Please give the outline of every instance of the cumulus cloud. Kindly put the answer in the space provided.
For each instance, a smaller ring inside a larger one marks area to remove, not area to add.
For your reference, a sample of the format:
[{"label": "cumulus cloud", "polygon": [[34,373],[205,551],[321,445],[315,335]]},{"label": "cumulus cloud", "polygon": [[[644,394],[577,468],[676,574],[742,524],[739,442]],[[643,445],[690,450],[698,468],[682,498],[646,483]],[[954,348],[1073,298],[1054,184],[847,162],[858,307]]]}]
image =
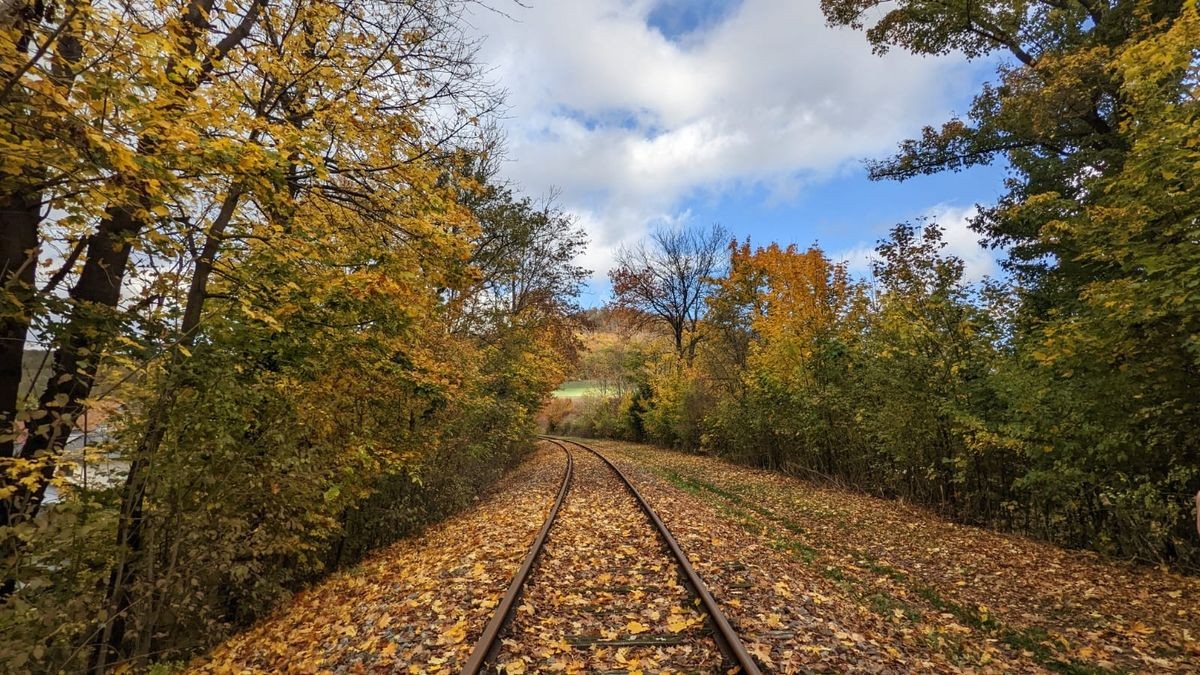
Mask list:
[{"label": "cumulus cloud", "polygon": [[836,262],[845,263],[847,269],[853,277],[864,278],[871,276],[873,263],[878,257],[873,246],[865,244],[860,244],[848,250],[831,254],[830,258]]},{"label": "cumulus cloud", "polygon": [[699,23],[691,32],[664,35],[651,18],[672,12],[679,2],[643,0],[536,0],[532,7],[514,8],[510,17],[480,9],[471,18],[484,39],[480,55],[508,91],[506,176],[533,194],[558,187],[564,207],[581,219],[594,241],[589,263],[602,276],[619,244],[639,237],[655,223],[676,218],[690,196],[764,184],[775,195],[792,195],[801,183],[832,174],[852,161],[886,152],[926,120],[943,116],[954,91],[965,83],[969,73],[958,59],[920,59],[897,51],[881,59],[872,54],[861,33],[827,28],[816,1],[748,0],[725,7],[713,20]]}]

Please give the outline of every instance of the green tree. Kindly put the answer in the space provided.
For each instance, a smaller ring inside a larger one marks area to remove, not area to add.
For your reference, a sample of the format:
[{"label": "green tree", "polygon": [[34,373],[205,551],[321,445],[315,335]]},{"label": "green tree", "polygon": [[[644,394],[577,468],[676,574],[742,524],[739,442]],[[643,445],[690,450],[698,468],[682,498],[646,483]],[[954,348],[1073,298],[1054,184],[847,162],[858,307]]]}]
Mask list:
[{"label": "green tree", "polygon": [[1090,196],[1083,201],[1051,192],[1029,200],[1020,208],[1048,221],[1040,234],[1047,244],[1068,240],[1077,251],[1075,263],[1088,269],[1102,270],[1022,337],[1023,385],[1013,396],[1031,396],[1043,414],[1019,416],[1014,422],[1014,435],[1028,443],[1037,469],[1025,482],[1048,490],[1052,483],[1073,514],[1061,528],[1063,538],[1073,544],[1099,545],[1124,554],[1158,560],[1195,558],[1189,498],[1200,486],[1200,404],[1194,390],[1200,368],[1200,249],[1195,234],[1200,223],[1200,174],[1195,166],[1200,149],[1200,72],[1195,49],[1200,42],[1200,18],[1193,3],[1166,31],[1147,31],[1142,39],[1123,48],[1110,66],[1123,85],[1120,94],[1129,115],[1119,128],[1130,148],[1119,170],[1090,178],[1083,184]]},{"label": "green tree", "polygon": [[863,394],[858,415],[869,429],[881,458],[875,468],[883,478],[882,488],[944,507],[965,518],[984,521],[995,517],[1006,494],[1005,461],[991,456],[995,449],[981,434],[984,416],[994,406],[987,376],[996,359],[997,325],[976,303],[975,291],[963,281],[963,261],[943,253],[942,231],[935,223],[923,226],[899,225],[876,249],[879,256],[873,269],[878,288],[859,364],[861,375],[857,383]]},{"label": "green tree", "polygon": [[982,209],[973,226],[993,244],[1007,248],[1011,268],[1025,285],[1038,290],[1028,309],[1040,313],[1098,273],[1080,262],[1075,242],[1041,237],[1047,215],[1015,209],[1028,199],[1049,192],[1080,201],[1089,198],[1084,177],[1120,173],[1130,146],[1120,127],[1134,115],[1121,91],[1122,73],[1109,67],[1114,57],[1126,44],[1167,30],[1184,12],[1183,0],[1041,0],[1035,1],[915,0],[887,3],[876,0],[821,0],[830,23],[866,29],[868,39],[878,53],[897,47],[919,54],[961,53],[971,58],[998,55],[1008,56],[998,67],[996,81],[982,86],[965,118],[955,118],[938,127],[926,127],[921,136],[904,142],[894,157],[870,164],[872,177],[900,179],[1005,160],[1010,169],[1007,193],[995,204]]}]

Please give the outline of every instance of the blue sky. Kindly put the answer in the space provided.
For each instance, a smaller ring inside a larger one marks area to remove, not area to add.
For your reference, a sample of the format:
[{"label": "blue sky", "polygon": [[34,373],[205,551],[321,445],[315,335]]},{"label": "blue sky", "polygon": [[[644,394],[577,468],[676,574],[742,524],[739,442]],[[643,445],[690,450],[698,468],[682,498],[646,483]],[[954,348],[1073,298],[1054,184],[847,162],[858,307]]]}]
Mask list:
[{"label": "blue sky", "polygon": [[975,203],[992,203],[1002,191],[1003,167],[986,167],[898,182],[869,182],[862,160],[889,154],[900,141],[967,109],[973,92],[993,71],[994,63],[968,63],[958,57],[922,58],[902,53],[874,56],[862,33],[827,28],[815,0],[534,0],[504,16],[482,10],[471,21],[484,39],[479,55],[508,94],[508,110],[502,122],[508,141],[502,175],[533,196],[555,193],[559,202],[588,232],[593,242],[582,262],[595,272],[584,304],[599,304],[607,297],[606,273],[619,246],[638,240],[654,227],[719,223],[739,238],[806,245],[814,242],[858,272],[866,272],[870,248],[896,222],[929,215],[945,227],[950,250],[965,259],[970,277],[996,273],[994,254],[980,249],[965,223]]},{"label": "blue sky", "polygon": [[677,41],[683,40],[690,34],[718,23],[725,18],[741,4],[741,0],[669,0],[653,3],[646,15],[646,23],[669,39]]}]

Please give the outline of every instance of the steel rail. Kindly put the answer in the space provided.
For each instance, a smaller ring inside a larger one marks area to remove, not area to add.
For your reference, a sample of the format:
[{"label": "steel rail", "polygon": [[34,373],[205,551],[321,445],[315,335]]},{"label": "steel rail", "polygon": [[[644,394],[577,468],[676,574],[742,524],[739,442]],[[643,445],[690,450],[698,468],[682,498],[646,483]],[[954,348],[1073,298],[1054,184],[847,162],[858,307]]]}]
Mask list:
[{"label": "steel rail", "polygon": [[541,551],[570,486],[573,468],[573,456],[566,446],[554,439],[546,439],[552,442],[563,450],[567,460],[561,485],[554,503],[529,552],[515,574],[505,594],[499,602],[491,619],[482,632],[462,670],[463,675],[478,675],[495,647],[500,633],[510,617],[517,600],[537,558]]},{"label": "steel rail", "polygon": [[542,436],[547,440],[558,443],[562,447],[561,442],[570,443],[594,454],[612,469],[634,496],[644,512],[653,523],[683,571],[694,594],[699,598],[715,627],[714,636],[723,654],[741,668],[741,672],[750,675],[761,675],[762,671],[747,650],[737,633],[721,610],[715,598],[694,568],[678,543],[665,524],[629,479],[612,461],[595,449],[576,441]]}]

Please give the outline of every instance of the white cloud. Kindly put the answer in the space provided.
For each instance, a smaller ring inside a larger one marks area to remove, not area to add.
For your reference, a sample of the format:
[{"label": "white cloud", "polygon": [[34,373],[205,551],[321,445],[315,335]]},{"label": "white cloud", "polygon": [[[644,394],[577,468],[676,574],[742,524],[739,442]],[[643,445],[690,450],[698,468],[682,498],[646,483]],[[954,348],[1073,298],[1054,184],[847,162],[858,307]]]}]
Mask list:
[{"label": "white cloud", "polygon": [[509,93],[507,176],[535,195],[557,186],[565,208],[578,216],[595,242],[588,261],[602,277],[618,243],[639,237],[653,222],[676,217],[686,196],[764,184],[775,195],[792,195],[803,181],[831,173],[860,158],[882,154],[928,119],[942,117],[957,87],[964,85],[968,73],[960,60],[919,58],[896,51],[883,58],[874,56],[861,33],[827,27],[816,0],[745,0],[720,21],[675,43],[645,21],[655,4],[650,0],[537,0],[530,8],[511,7],[513,19],[476,9],[471,21],[486,38],[480,55]]},{"label": "white cloud", "polygon": [[[980,245],[978,234],[970,229],[969,222],[978,212],[975,206],[966,207],[940,204],[919,213],[917,220],[923,219],[942,226],[945,245],[942,253],[962,259],[964,266],[963,277],[966,282],[977,283],[987,276],[995,277],[1000,270],[995,251]],[[868,277],[872,271],[872,262],[878,258],[875,252],[875,243],[862,242],[852,248],[831,254],[831,259],[837,262],[845,262],[850,273],[858,277]]]},{"label": "white cloud", "polygon": [[866,244],[861,244],[845,251],[833,254],[829,257],[835,262],[845,263],[848,270],[852,277],[863,278],[869,277],[872,272],[872,264],[877,258],[874,247]]},{"label": "white cloud", "polygon": [[999,270],[995,252],[980,245],[980,235],[969,228],[969,221],[979,212],[975,206],[965,207],[956,207],[942,204],[931,208],[924,214],[932,221],[942,226],[944,239],[946,243],[945,252],[964,260],[964,279],[970,282],[978,282],[986,276],[996,276]]}]

